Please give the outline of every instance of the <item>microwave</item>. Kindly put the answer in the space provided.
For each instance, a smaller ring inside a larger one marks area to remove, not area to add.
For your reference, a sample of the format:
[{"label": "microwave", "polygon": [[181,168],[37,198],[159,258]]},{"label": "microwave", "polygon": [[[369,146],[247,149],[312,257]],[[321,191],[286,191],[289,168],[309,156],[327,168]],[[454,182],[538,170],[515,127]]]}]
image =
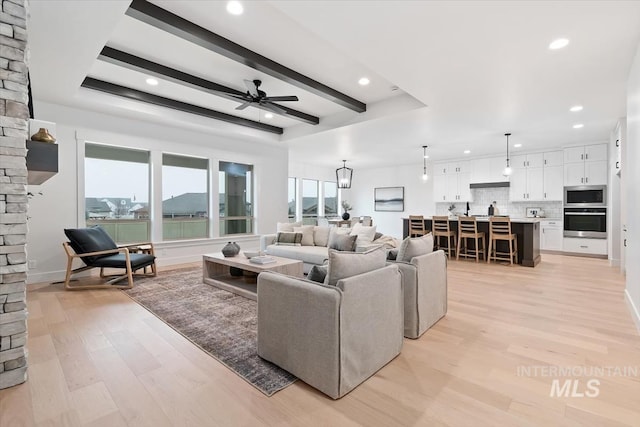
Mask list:
[{"label": "microwave", "polygon": [[589,186],[572,186],[564,187],[564,206],[569,207],[591,207],[606,206],[606,185],[593,185]]}]

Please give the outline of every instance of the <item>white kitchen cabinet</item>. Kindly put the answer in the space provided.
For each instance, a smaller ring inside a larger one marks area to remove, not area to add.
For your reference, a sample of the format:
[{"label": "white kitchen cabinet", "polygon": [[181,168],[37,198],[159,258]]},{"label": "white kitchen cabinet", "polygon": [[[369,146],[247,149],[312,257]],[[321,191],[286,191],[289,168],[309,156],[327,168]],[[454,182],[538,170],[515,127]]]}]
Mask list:
[{"label": "white kitchen cabinet", "polygon": [[564,158],[565,162],[564,169],[564,186],[594,185],[606,185],[607,181],[607,144],[596,144],[582,147],[571,147],[564,150]]},{"label": "white kitchen cabinet", "polygon": [[539,201],[544,199],[544,190],[543,186],[544,182],[543,177],[543,167],[529,167],[527,168],[514,168],[510,180],[510,201]]},{"label": "white kitchen cabinet", "polygon": [[442,162],[434,164],[434,200],[437,202],[462,202],[471,201],[470,182],[470,161],[460,161],[458,162]]},{"label": "white kitchen cabinet", "polygon": [[607,255],[608,249],[607,239],[578,238],[564,237],[563,240],[563,252],[596,255]]},{"label": "white kitchen cabinet", "polygon": [[564,155],[563,151],[557,150],[559,151],[547,152],[543,153],[543,166],[547,167],[564,166]]},{"label": "white kitchen cabinet", "polygon": [[506,159],[500,155],[500,157],[496,157],[476,159],[469,162],[470,168],[470,183],[508,182],[508,178],[501,174],[506,164]]},{"label": "white kitchen cabinet", "polygon": [[543,200],[548,201],[563,201],[564,194],[563,193],[563,165],[557,166],[546,166],[543,168],[544,194]]},{"label": "white kitchen cabinet", "polygon": [[543,153],[534,153],[536,154],[531,154],[512,156],[510,162],[511,167],[515,169],[530,168],[535,168],[543,166]]},{"label": "white kitchen cabinet", "polygon": [[563,225],[561,220],[543,220],[541,223],[540,249],[545,250],[563,251]]}]

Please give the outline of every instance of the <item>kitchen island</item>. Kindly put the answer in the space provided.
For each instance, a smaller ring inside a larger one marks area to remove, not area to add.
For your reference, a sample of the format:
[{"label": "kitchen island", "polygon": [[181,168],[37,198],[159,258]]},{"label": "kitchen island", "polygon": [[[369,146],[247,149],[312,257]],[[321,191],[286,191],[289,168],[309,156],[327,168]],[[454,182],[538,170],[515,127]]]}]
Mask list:
[{"label": "kitchen island", "polygon": [[[517,235],[518,251],[518,263],[524,266],[534,267],[541,261],[540,250],[540,218],[511,218],[511,224],[512,232]],[[477,223],[478,231],[485,232],[487,246],[489,243],[489,217],[477,217]],[[450,217],[449,222],[451,231],[458,232],[458,222],[457,217]],[[409,218],[403,218],[403,238],[407,237],[409,233]],[[426,230],[432,230],[432,222],[431,217],[425,217],[424,221]],[[501,245],[504,244],[506,249],[506,242],[502,242],[498,241],[498,247],[500,251],[504,250]]]}]

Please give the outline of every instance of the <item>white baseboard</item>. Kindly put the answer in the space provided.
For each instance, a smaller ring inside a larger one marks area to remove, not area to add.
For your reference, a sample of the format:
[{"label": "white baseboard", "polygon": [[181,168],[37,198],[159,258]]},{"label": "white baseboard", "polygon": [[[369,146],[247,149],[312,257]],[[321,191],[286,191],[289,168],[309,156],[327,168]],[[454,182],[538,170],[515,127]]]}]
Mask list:
[{"label": "white baseboard", "polygon": [[46,282],[50,282],[63,281],[65,277],[66,270],[57,271],[41,272],[37,273],[33,271],[28,271],[26,283],[29,284],[39,283]]},{"label": "white baseboard", "polygon": [[639,308],[635,305],[628,292],[629,291],[625,289],[625,300],[627,304],[631,314],[632,318],[634,321],[640,335],[640,312]]}]

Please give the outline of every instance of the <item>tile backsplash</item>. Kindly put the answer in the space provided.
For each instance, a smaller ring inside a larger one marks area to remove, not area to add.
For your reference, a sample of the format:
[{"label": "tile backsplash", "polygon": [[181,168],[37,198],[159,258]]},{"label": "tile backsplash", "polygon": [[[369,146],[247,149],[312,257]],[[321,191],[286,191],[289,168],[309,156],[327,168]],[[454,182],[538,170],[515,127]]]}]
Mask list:
[{"label": "tile backsplash", "polygon": [[[473,202],[469,202],[470,210],[470,215],[487,215],[489,205],[495,200],[498,211],[497,213],[501,215],[509,215],[513,217],[525,217],[527,207],[534,207],[539,208],[544,212],[544,216],[548,218],[561,218],[563,214],[561,201],[553,202],[540,201],[522,202],[509,202],[509,187],[498,187],[496,188],[481,188],[471,189],[471,193]],[[436,215],[446,215],[449,213],[448,209],[451,203],[436,203]],[[464,214],[466,207],[466,202],[454,202],[455,208],[453,213],[460,214]]]}]

